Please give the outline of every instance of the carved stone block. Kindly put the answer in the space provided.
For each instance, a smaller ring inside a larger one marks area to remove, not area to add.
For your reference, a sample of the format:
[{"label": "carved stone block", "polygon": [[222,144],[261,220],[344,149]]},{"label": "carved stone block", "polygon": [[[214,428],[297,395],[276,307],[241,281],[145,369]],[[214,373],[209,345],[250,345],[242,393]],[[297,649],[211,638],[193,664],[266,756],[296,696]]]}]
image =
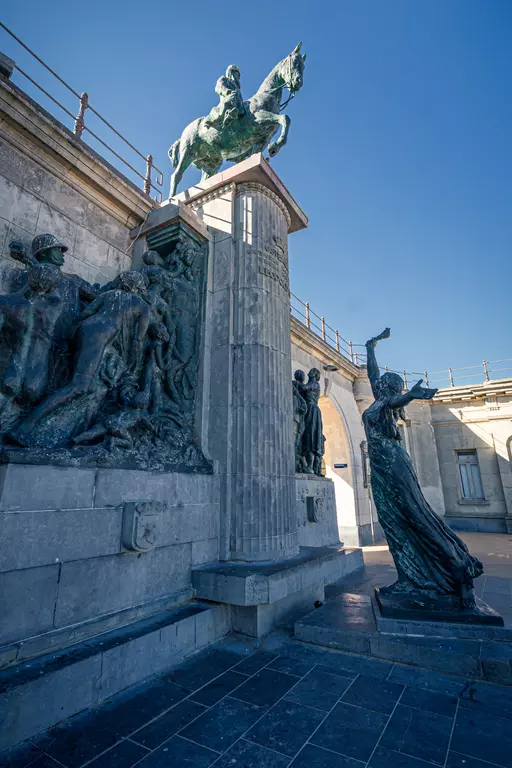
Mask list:
[{"label": "carved stone block", "polygon": [[125,550],[136,552],[145,552],[155,548],[161,529],[162,517],[167,505],[162,502],[128,502],[123,505],[122,545]]}]

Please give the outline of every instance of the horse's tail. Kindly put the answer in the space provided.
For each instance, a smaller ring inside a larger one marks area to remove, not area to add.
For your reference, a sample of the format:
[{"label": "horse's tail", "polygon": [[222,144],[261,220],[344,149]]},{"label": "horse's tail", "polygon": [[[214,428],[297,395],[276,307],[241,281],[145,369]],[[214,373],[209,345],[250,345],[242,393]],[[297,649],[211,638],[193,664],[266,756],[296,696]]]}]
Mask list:
[{"label": "horse's tail", "polygon": [[178,161],[178,156],[180,141],[180,139],[177,139],[168,150],[168,154],[172,164],[175,169]]}]

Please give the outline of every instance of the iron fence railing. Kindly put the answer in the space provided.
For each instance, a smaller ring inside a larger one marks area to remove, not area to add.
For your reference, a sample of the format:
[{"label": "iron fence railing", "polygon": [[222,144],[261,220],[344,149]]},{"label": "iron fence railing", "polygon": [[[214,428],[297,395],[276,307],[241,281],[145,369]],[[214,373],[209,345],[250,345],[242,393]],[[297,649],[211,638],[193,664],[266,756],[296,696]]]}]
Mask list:
[{"label": "iron fence railing", "polygon": [[[28,46],[8,28],[5,24],[0,21],[0,27],[9,35],[72,94],[80,101],[77,114],[75,115],[30,75],[14,62],[14,68],[18,72],[70,117],[73,121],[73,133],[80,139],[84,131],[88,133],[127,167],[143,182],[142,189],[150,197],[152,190],[156,195],[157,202],[162,202],[162,191],[157,188],[163,186],[163,173],[154,163],[152,154],[145,155],[141,152],[95,109],[89,104],[89,95],[85,92],[80,94],[74,89],[50,67]],[[145,173],[143,174],[121,155],[86,124],[85,117],[88,111],[93,114],[145,163]],[[153,183],[152,176],[153,169],[156,173],[155,180],[157,186]]]},{"label": "iron fence railing", "polygon": [[[460,367],[451,367],[443,370],[431,372],[415,372],[404,370],[396,370],[383,366],[381,370],[397,373],[404,378],[405,387],[421,378],[427,386],[434,385],[438,388],[454,387],[472,383],[488,382],[496,378],[496,374],[507,372],[512,375],[512,358],[498,360],[484,361],[479,365]],[[364,344],[356,344],[343,338],[340,333],[326,322],[324,317],[317,314],[311,309],[309,302],[304,302],[291,292],[291,314],[299,320],[311,331],[339,353],[351,360],[356,365],[366,365],[366,354],[358,350],[366,348]],[[492,367],[505,364],[511,362],[511,366],[499,367]],[[470,371],[472,373],[460,373]]]}]

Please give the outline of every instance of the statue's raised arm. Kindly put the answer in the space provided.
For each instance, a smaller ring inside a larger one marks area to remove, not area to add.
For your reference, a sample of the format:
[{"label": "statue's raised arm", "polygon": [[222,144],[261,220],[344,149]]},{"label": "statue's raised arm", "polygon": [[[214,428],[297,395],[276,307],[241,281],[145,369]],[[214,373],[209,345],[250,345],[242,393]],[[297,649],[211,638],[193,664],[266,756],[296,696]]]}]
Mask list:
[{"label": "statue's raised arm", "polygon": [[387,326],[381,334],[368,340],[365,345],[367,352],[367,370],[374,397],[377,399],[380,393],[380,372],[375,353],[375,347],[379,341],[390,337],[390,328]]}]

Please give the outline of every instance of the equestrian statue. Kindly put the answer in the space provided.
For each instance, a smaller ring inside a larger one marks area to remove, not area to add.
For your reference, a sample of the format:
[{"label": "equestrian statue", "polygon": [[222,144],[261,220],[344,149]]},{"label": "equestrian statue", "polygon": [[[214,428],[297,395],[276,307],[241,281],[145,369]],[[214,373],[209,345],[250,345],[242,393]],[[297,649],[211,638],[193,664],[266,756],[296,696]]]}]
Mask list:
[{"label": "equestrian statue", "polygon": [[[306,54],[300,54],[301,42],[290,54],[278,63],[265,79],[254,96],[244,102],[241,94],[240,71],[236,66],[230,65],[223,76],[218,79],[215,90],[220,99],[219,104],[211,110],[208,116],[196,119],[185,128],[180,138],[173,143],[168,152],[174,169],[171,179],[170,197],[174,196],[184,173],[191,163],[201,171],[203,181],[217,173],[225,160],[237,163],[256,153],[261,152],[268,146],[269,156],[274,157],[287,141],[290,118],[281,112],[302,86]],[[281,102],[284,88],[290,92],[285,104]],[[280,127],[280,134],[275,141],[271,139]]]}]

